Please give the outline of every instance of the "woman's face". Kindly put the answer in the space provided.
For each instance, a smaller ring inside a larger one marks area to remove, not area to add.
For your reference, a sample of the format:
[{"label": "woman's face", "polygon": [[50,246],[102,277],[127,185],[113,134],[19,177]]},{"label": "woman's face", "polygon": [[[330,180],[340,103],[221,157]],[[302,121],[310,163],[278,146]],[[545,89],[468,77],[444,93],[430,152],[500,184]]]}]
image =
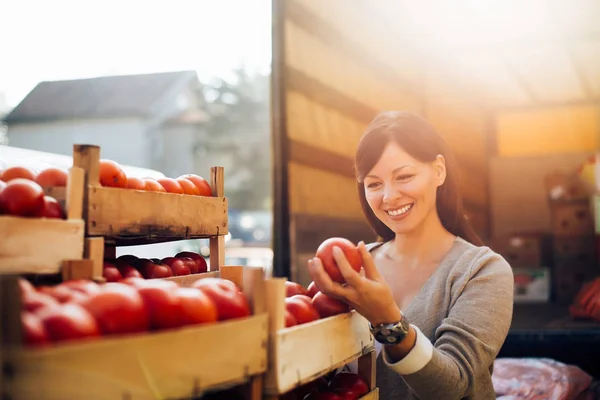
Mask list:
[{"label": "woman's face", "polygon": [[380,158],[376,164],[364,179],[364,187],[366,199],[377,218],[397,234],[403,234],[411,232],[437,217],[436,202],[436,192],[438,187],[443,184],[446,174],[444,158],[440,155],[432,162],[423,163],[415,159],[407,153],[395,142],[390,142],[385,148]]}]

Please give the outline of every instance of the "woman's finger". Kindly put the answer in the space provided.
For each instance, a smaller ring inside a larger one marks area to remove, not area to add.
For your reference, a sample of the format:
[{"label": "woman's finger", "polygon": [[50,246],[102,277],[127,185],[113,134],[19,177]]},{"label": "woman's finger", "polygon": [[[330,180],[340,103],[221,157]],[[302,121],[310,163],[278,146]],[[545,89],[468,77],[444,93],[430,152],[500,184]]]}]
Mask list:
[{"label": "woman's finger", "polygon": [[319,290],[325,294],[345,300],[353,296],[351,294],[351,288],[342,286],[338,283],[333,281],[324,269],[321,260],[316,257],[313,258],[308,261],[308,268],[310,276]]},{"label": "woman's finger", "polygon": [[381,276],[378,271],[372,257],[370,253],[367,249],[363,241],[358,243],[358,248],[363,260],[363,268],[365,272],[365,277],[371,280],[381,281]]},{"label": "woman's finger", "polygon": [[334,246],[332,250],[333,256],[340,271],[345,281],[350,285],[354,287],[359,287],[361,284],[363,279],[357,271],[353,269],[340,247]]}]

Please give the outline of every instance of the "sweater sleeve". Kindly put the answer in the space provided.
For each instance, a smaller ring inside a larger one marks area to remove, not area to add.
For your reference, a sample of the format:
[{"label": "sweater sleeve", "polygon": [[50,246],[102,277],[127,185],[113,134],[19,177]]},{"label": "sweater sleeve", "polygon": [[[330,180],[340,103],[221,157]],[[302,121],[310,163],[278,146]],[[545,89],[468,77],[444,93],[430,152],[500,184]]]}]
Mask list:
[{"label": "sweater sleeve", "polygon": [[449,399],[460,399],[473,393],[480,379],[490,380],[490,368],[507,336],[512,317],[514,280],[511,268],[503,258],[489,250],[475,257],[463,281],[458,280],[454,283],[460,288],[458,294],[447,316],[436,330],[433,344],[415,327],[417,331],[417,341],[415,346],[405,358],[396,363],[390,363],[386,351],[383,352],[384,361],[388,367],[400,374],[408,386],[419,398],[426,399],[442,398]]}]

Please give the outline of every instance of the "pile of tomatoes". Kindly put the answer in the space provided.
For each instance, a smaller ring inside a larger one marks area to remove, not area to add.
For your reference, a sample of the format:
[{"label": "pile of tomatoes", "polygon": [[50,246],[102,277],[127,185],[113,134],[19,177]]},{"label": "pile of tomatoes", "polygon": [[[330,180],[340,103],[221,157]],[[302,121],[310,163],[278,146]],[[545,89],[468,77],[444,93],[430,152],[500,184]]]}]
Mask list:
[{"label": "pile of tomatoes", "polygon": [[119,335],[179,328],[184,326],[213,323],[220,321],[250,316],[250,308],[246,297],[232,281],[218,278],[207,278],[198,280],[190,287],[181,287],[174,282],[162,280],[148,280],[132,277],[117,283],[99,284],[85,280],[66,281],[55,286],[41,286],[36,288],[24,279],[19,280],[24,308],[21,314],[25,345],[37,346],[55,342],[98,338],[104,335]]},{"label": "pile of tomatoes", "polygon": [[23,167],[12,167],[5,170],[0,173],[0,214],[25,217],[65,218],[65,213],[58,201],[53,197],[45,195],[44,191],[44,187],[62,187],[66,186],[67,180],[67,172],[57,168],[49,168],[37,173],[30,169]]},{"label": "pile of tomatoes", "polygon": [[154,259],[139,258],[133,255],[123,255],[114,260],[105,260],[103,268],[103,277],[109,282],[118,282],[126,278],[134,277],[147,279],[166,278],[174,276],[180,276],[207,272],[208,268],[206,260],[200,255],[193,252],[185,251],[177,254],[173,257],[167,257],[162,259],[152,258]]},{"label": "pile of tomatoes", "polygon": [[156,179],[152,178],[140,178],[131,176],[127,176],[119,164],[111,160],[104,160],[100,160],[99,171],[100,185],[108,187],[125,188],[146,191],[164,192],[200,196],[212,196],[212,190],[209,183],[203,177],[193,174],[186,174],[176,178],[165,177]]}]

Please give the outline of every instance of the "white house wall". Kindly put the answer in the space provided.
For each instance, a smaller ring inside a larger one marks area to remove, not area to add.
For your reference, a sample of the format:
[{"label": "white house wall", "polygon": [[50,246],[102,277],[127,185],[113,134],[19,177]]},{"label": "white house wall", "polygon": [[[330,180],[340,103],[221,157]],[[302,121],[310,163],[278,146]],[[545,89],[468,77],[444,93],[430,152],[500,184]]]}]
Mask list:
[{"label": "white house wall", "polygon": [[149,153],[151,150],[145,134],[145,124],[142,119],[126,119],[92,120],[76,120],[35,123],[12,124],[8,128],[8,144],[12,146],[66,155],[71,155],[73,144],[92,144],[101,146],[101,157],[110,159],[133,166],[151,168]]}]

